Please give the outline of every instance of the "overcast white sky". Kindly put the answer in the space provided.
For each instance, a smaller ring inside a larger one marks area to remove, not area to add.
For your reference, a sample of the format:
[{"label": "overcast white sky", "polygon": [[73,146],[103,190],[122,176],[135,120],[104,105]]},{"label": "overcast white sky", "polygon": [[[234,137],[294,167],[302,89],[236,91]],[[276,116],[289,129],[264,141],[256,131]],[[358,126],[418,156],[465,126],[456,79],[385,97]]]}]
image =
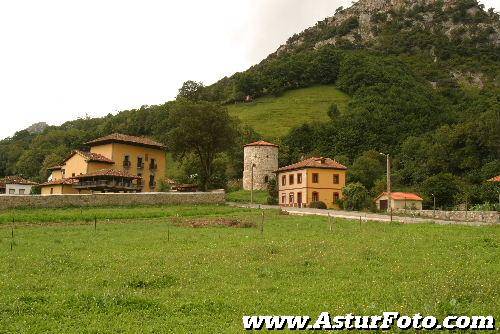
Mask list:
[{"label": "overcast white sky", "polygon": [[[351,0],[195,0],[170,1],[161,0],[43,0],[0,1],[0,111],[2,118],[0,125],[0,139],[41,120],[54,125],[86,115],[100,116],[126,109],[165,102],[174,98],[183,81],[195,80],[210,84],[225,76],[243,70],[256,63],[274,51],[292,35],[312,25],[317,21],[333,14],[338,6],[350,6]],[[500,0],[484,0],[486,7],[500,8]]]}]

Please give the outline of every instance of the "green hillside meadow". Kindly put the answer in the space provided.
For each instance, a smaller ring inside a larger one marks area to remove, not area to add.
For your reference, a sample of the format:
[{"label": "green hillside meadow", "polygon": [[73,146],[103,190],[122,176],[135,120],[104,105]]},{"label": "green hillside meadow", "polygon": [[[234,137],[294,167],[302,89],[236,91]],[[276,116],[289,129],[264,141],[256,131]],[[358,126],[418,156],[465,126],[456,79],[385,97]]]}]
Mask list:
[{"label": "green hillside meadow", "polygon": [[232,116],[236,116],[244,124],[252,127],[260,134],[269,139],[277,138],[285,135],[294,127],[315,121],[328,121],[327,110],[334,103],[338,105],[341,111],[345,110],[350,98],[333,86],[317,86],[308,88],[294,90],[286,92],[281,97],[265,97],[257,99],[250,103],[241,103],[229,106],[229,111]]},{"label": "green hillside meadow", "polygon": [[[326,217],[280,215],[278,211],[265,211],[261,230],[261,211],[220,206],[171,206],[167,207],[38,209],[3,211],[0,218],[0,333],[242,333],[242,316],[258,314],[309,315],[315,318],[324,310],[338,316],[351,312],[362,315],[380,314],[384,311],[396,311],[406,314],[422,313],[442,318],[450,314],[500,316],[498,293],[500,265],[498,261],[500,235],[498,226],[442,226],[430,224],[401,225],[339,220],[328,221]],[[214,219],[236,219],[246,223],[246,227],[192,227],[192,222],[213,222]],[[11,219],[16,218],[12,239]],[[96,215],[98,220],[95,230],[93,220]]]}]

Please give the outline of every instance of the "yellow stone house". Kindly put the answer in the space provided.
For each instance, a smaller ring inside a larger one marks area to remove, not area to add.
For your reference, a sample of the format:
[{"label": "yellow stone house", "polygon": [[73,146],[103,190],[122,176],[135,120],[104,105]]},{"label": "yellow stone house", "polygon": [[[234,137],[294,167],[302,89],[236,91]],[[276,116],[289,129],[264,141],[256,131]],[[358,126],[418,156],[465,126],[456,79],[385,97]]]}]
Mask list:
[{"label": "yellow stone house", "polygon": [[342,189],[345,188],[347,168],[336,161],[328,158],[318,157],[313,157],[294,164],[281,168],[276,171],[279,191],[279,202],[281,206],[298,207],[305,207],[309,206],[311,202],[324,202],[328,208],[338,208],[338,200],[342,198]]},{"label": "yellow stone house", "polygon": [[47,182],[41,185],[41,195],[62,194],[71,194],[101,192],[153,192],[157,190],[158,182],[165,178],[166,160],[164,145],[148,138],[125,135],[116,133],[85,143],[91,149],[88,151],[74,150],[60,165],[49,168],[51,173]]}]

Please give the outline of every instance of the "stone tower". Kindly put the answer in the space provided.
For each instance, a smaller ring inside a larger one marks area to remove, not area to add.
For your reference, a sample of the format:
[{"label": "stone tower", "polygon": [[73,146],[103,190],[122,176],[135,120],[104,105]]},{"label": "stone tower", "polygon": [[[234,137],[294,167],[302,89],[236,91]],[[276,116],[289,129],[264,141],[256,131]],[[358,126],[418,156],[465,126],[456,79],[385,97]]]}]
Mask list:
[{"label": "stone tower", "polygon": [[252,164],[253,166],[253,190],[266,190],[268,180],[275,177],[274,171],[278,170],[278,145],[263,141],[259,141],[245,145],[244,150],[244,161],[243,184],[243,190],[252,190]]}]

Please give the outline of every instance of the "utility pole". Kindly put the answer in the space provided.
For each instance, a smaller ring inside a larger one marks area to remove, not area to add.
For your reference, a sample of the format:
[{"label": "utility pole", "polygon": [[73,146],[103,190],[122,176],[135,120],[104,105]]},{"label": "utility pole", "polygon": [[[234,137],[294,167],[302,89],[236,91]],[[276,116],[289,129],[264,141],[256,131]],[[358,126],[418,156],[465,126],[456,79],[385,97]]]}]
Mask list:
[{"label": "utility pole", "polygon": [[251,190],[250,199],[250,203],[253,204],[253,197],[254,181],[254,168],[256,167],[255,163],[252,163],[251,170]]},{"label": "utility pole", "polygon": [[433,196],[433,215],[435,218],[436,208],[436,198],[434,194],[432,192],[431,196]]},{"label": "utility pole", "polygon": [[390,156],[389,154],[379,153],[382,155],[386,157],[387,163],[387,186],[388,206],[388,211],[390,211],[391,213],[391,220],[392,222],[392,209],[391,190],[391,173]]}]

